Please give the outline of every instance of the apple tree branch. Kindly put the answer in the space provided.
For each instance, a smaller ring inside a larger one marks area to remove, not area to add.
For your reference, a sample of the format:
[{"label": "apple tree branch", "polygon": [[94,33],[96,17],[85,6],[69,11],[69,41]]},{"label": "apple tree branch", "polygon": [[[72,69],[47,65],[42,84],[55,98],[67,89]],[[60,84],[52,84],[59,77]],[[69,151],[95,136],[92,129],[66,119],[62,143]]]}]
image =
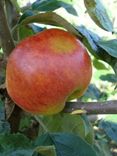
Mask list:
[{"label": "apple tree branch", "polygon": [[3,49],[5,57],[9,55],[10,53],[14,48],[15,47],[12,36],[10,32],[10,31],[7,20],[5,10],[5,2],[4,0],[0,0],[0,35],[1,45]]},{"label": "apple tree branch", "polygon": [[[14,42],[10,31],[9,26],[7,20],[8,22],[6,15],[5,0],[0,0],[0,44],[2,45],[0,45],[3,50],[3,54],[4,54],[2,62],[0,64],[0,71],[1,71],[3,67],[5,69],[6,67],[7,59],[12,50],[15,48]],[[20,108],[14,104],[15,103],[11,100],[6,92],[6,89],[3,89],[2,92],[5,92],[6,97],[5,104],[6,111],[5,115],[6,113],[6,118],[9,122],[11,127],[11,132],[17,132],[18,130],[21,117],[21,112],[22,112]]]},{"label": "apple tree branch", "polygon": [[95,102],[78,102],[80,101],[76,102],[67,102],[65,107],[63,111],[63,112],[68,113],[72,113],[74,111],[78,110],[82,110],[86,111],[87,114],[117,114],[117,100],[111,100],[111,101]]}]

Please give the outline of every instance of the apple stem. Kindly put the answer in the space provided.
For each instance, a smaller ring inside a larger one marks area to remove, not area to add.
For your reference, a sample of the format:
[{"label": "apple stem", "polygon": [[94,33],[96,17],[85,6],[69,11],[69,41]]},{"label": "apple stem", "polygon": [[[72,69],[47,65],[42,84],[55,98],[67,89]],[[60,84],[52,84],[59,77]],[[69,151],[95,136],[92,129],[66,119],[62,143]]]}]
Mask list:
[{"label": "apple stem", "polygon": [[38,122],[45,132],[46,133],[48,133],[48,129],[47,128],[40,117],[35,115],[36,116],[34,116],[37,121]]}]

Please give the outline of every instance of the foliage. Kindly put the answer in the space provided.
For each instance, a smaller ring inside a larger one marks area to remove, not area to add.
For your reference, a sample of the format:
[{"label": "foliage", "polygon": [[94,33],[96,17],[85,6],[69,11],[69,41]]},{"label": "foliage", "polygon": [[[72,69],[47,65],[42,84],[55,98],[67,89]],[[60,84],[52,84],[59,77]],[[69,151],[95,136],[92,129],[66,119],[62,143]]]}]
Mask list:
[{"label": "foliage", "polygon": [[[78,38],[79,38],[89,51],[93,64],[93,77],[91,83],[83,97],[80,98],[80,100],[85,101],[101,101],[111,99],[116,99],[117,94],[114,89],[117,83],[117,51],[116,53],[117,41],[116,36],[117,32],[105,6],[100,0],[78,0],[80,1],[74,0],[36,0],[34,3],[22,8],[15,0],[10,0],[10,5],[17,10],[18,18],[15,24],[8,21],[14,41],[16,44],[25,38],[41,31],[48,28],[53,27],[58,27],[66,30],[73,34]],[[85,114],[80,115],[66,114],[62,112],[56,115],[47,117],[47,116],[36,117],[26,114],[22,117],[18,133],[14,134],[10,132],[10,127],[9,122],[5,120],[5,107],[4,109],[5,100],[3,94],[3,89],[0,85],[0,155],[4,156],[73,156],[79,155],[80,156],[112,156],[108,148],[108,144],[110,141],[114,141],[114,145],[117,145],[117,129],[116,116],[112,115],[111,116],[107,116],[103,119],[92,123],[89,120],[88,116],[84,115]],[[32,139],[26,133],[28,129],[34,131],[34,127],[29,128],[32,120],[36,120],[40,124],[39,129],[38,136]],[[86,23],[93,23],[94,27],[92,25],[92,28],[85,24],[80,24],[81,17],[87,20]],[[8,19],[12,20],[13,15],[12,13],[12,9],[7,9]],[[5,77],[5,71],[0,76],[0,84],[2,84]],[[0,51],[0,58],[2,58],[3,54],[2,48]],[[99,129],[95,132],[95,127]]]}]

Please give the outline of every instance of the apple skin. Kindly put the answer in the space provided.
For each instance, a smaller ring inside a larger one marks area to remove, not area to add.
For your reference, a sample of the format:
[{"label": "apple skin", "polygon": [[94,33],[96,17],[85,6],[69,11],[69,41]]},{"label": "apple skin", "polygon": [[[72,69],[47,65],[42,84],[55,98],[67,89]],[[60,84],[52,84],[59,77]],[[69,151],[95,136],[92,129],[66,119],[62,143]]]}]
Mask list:
[{"label": "apple skin", "polygon": [[92,68],[91,61],[86,49],[82,43],[74,36],[68,32],[63,30],[53,28],[51,29],[45,30],[33,36],[27,38],[20,42],[12,52],[9,56],[6,71],[6,85],[8,93],[14,102],[20,107],[24,110],[33,114],[37,114],[48,115],[55,114],[61,111],[64,107],[67,99],[71,99],[75,97],[79,97],[83,95],[89,84],[91,79],[92,73]]}]

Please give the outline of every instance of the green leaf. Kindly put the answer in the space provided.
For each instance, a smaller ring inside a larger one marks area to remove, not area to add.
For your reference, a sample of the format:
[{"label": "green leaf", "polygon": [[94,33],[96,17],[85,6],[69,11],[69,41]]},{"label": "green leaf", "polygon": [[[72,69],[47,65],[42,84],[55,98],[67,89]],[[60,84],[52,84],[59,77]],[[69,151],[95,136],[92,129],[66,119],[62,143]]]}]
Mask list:
[{"label": "green leaf", "polygon": [[102,1],[98,0],[84,0],[85,8],[86,6],[87,11],[94,22],[100,27],[105,30],[112,32],[113,30],[113,26],[108,14],[106,9],[103,4]]},{"label": "green leaf", "polygon": [[42,154],[44,156],[57,156],[56,153],[55,146],[51,145],[49,146],[40,146],[35,148],[37,149],[35,149],[37,153]]},{"label": "green leaf", "polygon": [[91,52],[95,57],[99,58],[100,56],[100,52],[98,51],[98,47],[97,43],[99,42],[100,38],[97,34],[88,29],[84,26],[80,26],[77,28],[80,33],[82,34],[83,38],[82,42],[83,42],[86,47],[88,48],[89,52]]},{"label": "green leaf", "polygon": [[88,143],[93,144],[94,142],[94,132],[93,128],[86,115],[85,114],[81,116],[84,122],[85,130],[85,139]]},{"label": "green leaf", "polygon": [[62,132],[66,132],[78,135],[85,139],[86,135],[85,128],[85,123],[80,115],[74,115],[68,114],[64,114],[63,118],[61,118],[62,122],[61,124],[62,126]]},{"label": "green leaf", "polygon": [[32,145],[28,138],[23,135],[18,133],[19,134],[1,134],[0,137],[0,146],[5,150],[12,149],[16,149],[21,148],[19,149],[24,148],[28,148],[32,146]]},{"label": "green leaf", "polygon": [[32,155],[34,151],[30,149],[18,149],[20,150],[16,150],[3,153],[4,154],[6,155],[4,156],[32,156]]},{"label": "green leaf", "polygon": [[63,114],[64,113],[60,114],[62,113],[51,116],[47,116],[49,117],[44,116],[42,119],[43,122],[46,126],[50,133],[51,132],[66,132],[78,134],[82,137],[83,137],[84,139],[85,135],[84,123],[80,116],[77,115]]},{"label": "green leaf", "polygon": [[94,146],[94,148],[96,152],[97,156],[112,156],[112,155],[109,148],[108,144],[102,140],[98,141],[97,140]]},{"label": "green leaf", "polygon": [[91,146],[82,139],[81,137],[73,135],[74,134],[60,133],[55,133],[51,134],[46,134],[40,137],[36,140],[36,144],[39,146],[45,145],[46,146],[48,141],[49,144],[47,145],[54,145],[56,149],[57,155],[58,156],[78,156],[76,155],[81,156],[96,156],[96,154],[92,146]]},{"label": "green leaf", "polygon": [[[89,122],[86,118],[79,115],[71,114],[60,113],[52,116],[47,116],[49,117],[44,116],[42,119],[43,122],[47,128],[49,132],[63,132],[70,133],[78,135],[84,139],[91,144],[93,143],[93,132],[91,126]],[[90,136],[88,139],[88,135],[90,134]],[[44,132],[41,129],[42,133]],[[41,132],[40,133],[41,135]]]},{"label": "green leaf", "polygon": [[34,14],[35,13],[31,10],[26,10],[20,18],[18,22],[19,23],[21,23],[21,21],[30,16],[33,16]]},{"label": "green leaf", "polygon": [[34,33],[31,27],[29,25],[27,26],[20,26],[18,31],[19,35],[18,33],[19,39],[20,40],[26,39],[25,38],[33,35]]},{"label": "green leaf", "polygon": [[9,123],[5,120],[5,110],[4,105],[2,100],[0,98],[0,134],[6,133],[10,131],[10,127]]},{"label": "green leaf", "polygon": [[117,40],[115,39],[107,41],[100,41],[99,40],[98,45],[102,48],[110,55],[116,58],[117,58]]},{"label": "green leaf", "polygon": [[38,0],[32,4],[32,10],[45,11],[53,11],[61,7],[65,8],[68,12],[74,15],[77,15],[77,13],[73,6],[72,7],[72,2],[71,1],[57,0],[48,0],[50,1],[46,0],[44,0],[42,1]]},{"label": "green leaf", "polygon": [[94,99],[99,100],[101,93],[101,91],[97,88],[95,84],[91,84],[89,85],[87,90],[82,98],[84,99],[82,100],[87,99],[85,100],[86,102],[88,98],[89,100],[89,98],[94,100],[96,100]]},{"label": "green leaf", "polygon": [[61,6],[59,2],[60,1],[52,0],[47,1],[49,0],[44,0],[42,1],[38,0],[32,4],[32,8],[33,10],[44,11],[53,11],[61,7]]},{"label": "green leaf", "polygon": [[5,110],[3,101],[0,99],[0,120],[5,120]]},{"label": "green leaf", "polygon": [[77,36],[81,37],[79,33],[78,32],[75,27],[66,20],[60,16],[53,12],[48,12],[44,13],[40,13],[32,16],[30,16],[21,21],[21,23],[17,25],[14,29],[15,29],[21,26],[22,25],[26,25],[32,23],[37,23],[51,25],[62,27],[66,29],[73,34]]},{"label": "green leaf", "polygon": [[102,81],[107,81],[113,83],[117,83],[117,78],[115,74],[107,74],[105,75],[101,75],[100,78]]},{"label": "green leaf", "polygon": [[10,127],[9,123],[5,120],[0,120],[0,134],[4,134],[10,132]]},{"label": "green leaf", "polygon": [[78,26],[78,30],[82,35],[83,37],[82,41],[87,48],[88,48],[89,52],[93,53],[91,54],[93,55],[98,59],[102,60],[106,62],[110,65],[111,65],[117,75],[117,59],[108,53],[107,52],[107,51],[102,48],[99,44],[99,42],[101,39],[98,35],[91,31],[86,28],[84,27],[86,26],[80,26],[79,28]]},{"label": "green leaf", "polygon": [[108,137],[109,137],[116,142],[117,142],[117,115],[107,115],[105,118],[100,121],[99,126],[100,128],[104,130]]},{"label": "green leaf", "polygon": [[97,59],[94,59],[93,62],[94,67],[99,70],[107,70],[108,69],[103,62]]},{"label": "green leaf", "polygon": [[73,6],[72,4],[66,4],[65,2],[61,2],[61,7],[65,8],[67,12],[76,16],[78,16],[77,12]]},{"label": "green leaf", "polygon": [[38,26],[34,24],[30,24],[30,26],[34,33],[37,33],[42,31],[47,28],[39,26]]},{"label": "green leaf", "polygon": [[49,133],[45,133],[45,134],[38,137],[36,139],[33,143],[35,147],[40,146],[45,146],[54,145],[53,142],[52,137],[51,139],[51,134]]}]

